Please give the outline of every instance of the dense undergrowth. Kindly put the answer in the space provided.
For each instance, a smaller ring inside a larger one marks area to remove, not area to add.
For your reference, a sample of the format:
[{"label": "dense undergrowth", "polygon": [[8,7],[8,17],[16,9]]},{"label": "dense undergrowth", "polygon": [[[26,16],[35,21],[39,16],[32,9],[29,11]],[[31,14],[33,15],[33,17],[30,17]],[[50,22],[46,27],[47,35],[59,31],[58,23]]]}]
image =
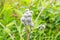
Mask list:
[{"label": "dense undergrowth", "polygon": [[[0,40],[60,40],[60,0],[0,0]],[[26,10],[26,9],[30,9],[32,12],[32,21],[34,24],[34,26],[33,27],[27,26],[31,28],[29,28],[30,32],[28,33],[26,35],[26,25],[25,27],[24,23],[22,23],[20,19],[21,19],[21,18],[24,14]],[[27,38],[26,39],[27,35],[28,34],[29,34],[29,37]]]}]

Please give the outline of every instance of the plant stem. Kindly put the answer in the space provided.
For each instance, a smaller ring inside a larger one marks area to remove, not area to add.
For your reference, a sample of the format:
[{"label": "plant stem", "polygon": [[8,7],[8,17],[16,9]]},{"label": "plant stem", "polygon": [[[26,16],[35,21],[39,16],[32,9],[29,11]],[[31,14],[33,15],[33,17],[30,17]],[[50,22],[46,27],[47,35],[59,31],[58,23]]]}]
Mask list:
[{"label": "plant stem", "polygon": [[26,40],[29,40],[29,29],[30,29],[28,25],[26,28]]},{"label": "plant stem", "polygon": [[45,9],[43,5],[42,8],[40,12],[35,20],[35,22],[36,22],[43,11]]},{"label": "plant stem", "polygon": [[[8,33],[8,35],[12,38],[10,39],[14,40],[14,37],[10,34],[12,33]],[[0,24],[5,30],[6,28],[1,22]]]},{"label": "plant stem", "polygon": [[14,38],[9,32],[8,35],[12,38],[10,39],[14,40]]}]

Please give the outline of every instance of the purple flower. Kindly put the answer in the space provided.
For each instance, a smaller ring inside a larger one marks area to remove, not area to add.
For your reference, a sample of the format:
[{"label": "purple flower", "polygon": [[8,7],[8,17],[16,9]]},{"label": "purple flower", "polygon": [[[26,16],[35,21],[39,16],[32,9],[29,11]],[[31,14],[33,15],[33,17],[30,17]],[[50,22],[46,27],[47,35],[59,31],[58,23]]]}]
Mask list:
[{"label": "purple flower", "polygon": [[32,12],[28,9],[26,9],[26,11],[21,19],[21,20],[26,26],[29,25],[32,27],[33,25],[34,27],[34,23],[32,23],[32,17],[31,19],[32,15]]},{"label": "purple flower", "polygon": [[22,17],[21,20],[23,23],[25,21],[25,17]]},{"label": "purple flower", "polygon": [[31,24],[30,22],[30,27],[33,27],[34,25],[33,21]]}]

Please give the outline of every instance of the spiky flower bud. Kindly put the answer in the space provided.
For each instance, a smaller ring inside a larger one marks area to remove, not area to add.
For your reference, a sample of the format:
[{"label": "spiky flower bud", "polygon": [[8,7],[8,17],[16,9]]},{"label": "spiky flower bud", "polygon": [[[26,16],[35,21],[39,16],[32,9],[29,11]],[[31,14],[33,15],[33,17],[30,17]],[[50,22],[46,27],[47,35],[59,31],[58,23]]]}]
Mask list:
[{"label": "spiky flower bud", "polygon": [[47,27],[46,26],[41,24],[40,26],[39,24],[39,29],[42,30],[43,30]]},{"label": "spiky flower bud", "polygon": [[33,15],[30,13],[29,12],[28,17],[31,17]]},{"label": "spiky flower bud", "polygon": [[29,17],[25,20],[30,23],[32,21],[31,17]]},{"label": "spiky flower bud", "polygon": [[25,17],[22,17],[21,20],[23,23],[25,21]]},{"label": "spiky flower bud", "polygon": [[33,21],[31,24],[30,22],[30,27],[33,27],[34,25]]},{"label": "spiky flower bud", "polygon": [[29,24],[27,21],[23,23],[26,25],[27,27]]},{"label": "spiky flower bud", "polygon": [[24,14],[24,17],[27,18],[28,16],[28,14]]}]

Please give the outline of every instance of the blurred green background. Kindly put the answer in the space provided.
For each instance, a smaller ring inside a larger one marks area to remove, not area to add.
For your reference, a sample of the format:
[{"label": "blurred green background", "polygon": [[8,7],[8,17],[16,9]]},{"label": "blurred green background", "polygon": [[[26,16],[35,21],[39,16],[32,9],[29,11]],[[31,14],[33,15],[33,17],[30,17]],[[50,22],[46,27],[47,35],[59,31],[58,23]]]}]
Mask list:
[{"label": "blurred green background", "polygon": [[[32,31],[31,29],[29,40],[60,40],[60,0],[0,0],[0,40],[26,40],[26,35],[25,28],[24,24],[21,23],[20,19],[23,15],[26,9],[28,8],[33,11],[33,14],[32,19],[34,23],[34,27],[32,27]],[[42,25],[47,24],[45,26],[47,27],[43,30],[41,30],[37,27],[41,24],[44,24]]]}]

